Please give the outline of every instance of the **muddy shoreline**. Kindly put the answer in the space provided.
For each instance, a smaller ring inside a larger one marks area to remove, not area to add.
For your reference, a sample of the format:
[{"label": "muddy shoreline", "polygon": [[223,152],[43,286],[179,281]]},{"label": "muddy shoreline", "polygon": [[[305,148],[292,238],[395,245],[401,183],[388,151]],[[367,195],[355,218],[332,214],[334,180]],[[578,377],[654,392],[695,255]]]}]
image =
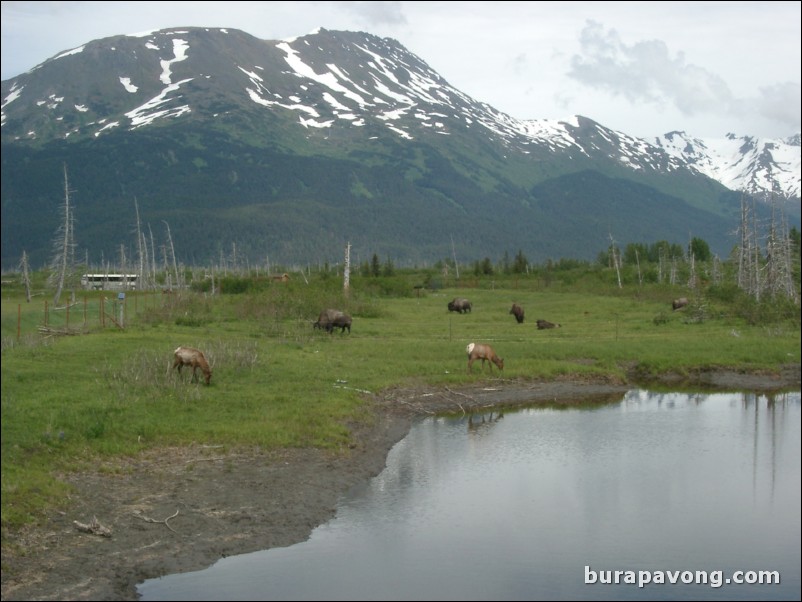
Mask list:
[{"label": "muddy shoreline", "polygon": [[[53,510],[44,525],[10,535],[2,551],[2,600],[137,600],[136,585],[149,578],[206,568],[222,557],[293,544],[306,540],[314,528],[335,516],[338,499],[352,487],[380,473],[389,451],[421,417],[446,412],[458,413],[536,403],[605,403],[618,401],[628,389],[654,387],[716,391],[752,391],[770,394],[800,389],[800,365],[785,366],[779,373],[741,373],[729,371],[702,371],[689,375],[666,375],[651,383],[592,381],[571,379],[543,382],[492,380],[467,388],[398,388],[373,397],[374,413],[370,424],[354,426],[354,442],[349,449],[332,452],[304,449],[269,452],[253,449],[224,452],[218,447],[198,445],[184,448],[151,451],[139,457],[96,468],[93,472],[63,476],[76,489],[69,508]],[[87,533],[76,528],[76,523],[88,525],[94,519],[112,532],[109,536]]]}]

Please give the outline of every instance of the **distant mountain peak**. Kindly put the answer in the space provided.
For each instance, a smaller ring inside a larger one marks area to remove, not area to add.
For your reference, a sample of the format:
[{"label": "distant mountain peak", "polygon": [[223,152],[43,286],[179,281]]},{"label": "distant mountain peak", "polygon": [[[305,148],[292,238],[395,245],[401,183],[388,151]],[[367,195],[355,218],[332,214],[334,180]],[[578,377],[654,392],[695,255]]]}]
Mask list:
[{"label": "distant mountain peak", "polygon": [[[610,224],[618,224],[619,235],[667,238],[672,231],[687,236],[687,221],[720,240],[729,235],[733,195],[726,188],[766,197],[800,198],[800,135],[782,141],[729,134],[720,140],[700,139],[679,130],[649,141],[611,129],[582,114],[559,119],[519,120],[463,93],[396,40],[358,31],[315,30],[299,37],[264,41],[238,29],[177,27],[96,40],[59,54],[26,73],[2,83],[3,215],[18,216],[51,194],[40,190],[42,171],[50,170],[52,161],[80,163],[71,168],[71,181],[81,181],[97,202],[134,191],[161,221],[176,213],[192,224],[196,205],[214,214],[211,237],[253,229],[250,243],[260,254],[268,243],[263,232],[284,224],[278,233],[288,255],[300,244],[316,248],[335,235],[317,229],[334,222],[356,229],[365,239],[407,248],[402,236],[427,236],[426,249],[439,249],[445,226],[473,233],[473,243],[463,242],[466,253],[486,253],[501,242],[545,256],[605,245]],[[3,225],[3,249],[19,249],[24,231],[12,229],[13,217]],[[228,230],[222,227],[221,207],[230,210]],[[197,245],[196,253],[205,252],[195,234],[187,244]],[[103,227],[92,233],[98,240],[109,235]]]},{"label": "distant mountain peak", "polygon": [[692,138],[683,132],[671,132],[655,140],[655,144],[671,155],[686,162],[688,166],[718,181],[731,190],[742,191],[768,199],[773,195],[788,199],[800,197],[800,181],[802,177],[802,164],[800,160],[799,133],[786,139],[763,139],[729,133],[721,140]]}]

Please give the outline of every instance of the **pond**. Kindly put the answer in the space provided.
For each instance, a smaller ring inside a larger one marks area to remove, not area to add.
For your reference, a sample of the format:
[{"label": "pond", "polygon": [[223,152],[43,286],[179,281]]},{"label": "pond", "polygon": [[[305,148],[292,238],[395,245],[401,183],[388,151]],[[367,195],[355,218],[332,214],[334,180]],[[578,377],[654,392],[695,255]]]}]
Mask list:
[{"label": "pond", "polygon": [[429,418],[420,422],[390,451],[385,471],[343,499],[333,520],[315,529],[306,543],[223,559],[206,570],[144,581],[138,588],[142,600],[669,600],[800,600],[801,545],[800,392],[773,395],[657,393],[633,389],[617,404],[555,408],[536,407],[481,415]]}]

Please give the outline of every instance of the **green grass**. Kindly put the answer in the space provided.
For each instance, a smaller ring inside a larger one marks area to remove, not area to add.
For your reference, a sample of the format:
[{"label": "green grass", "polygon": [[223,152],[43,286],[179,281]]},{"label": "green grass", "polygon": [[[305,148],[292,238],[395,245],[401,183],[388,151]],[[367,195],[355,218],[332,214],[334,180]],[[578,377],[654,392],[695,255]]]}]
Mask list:
[{"label": "green grass", "polygon": [[[125,330],[89,319],[78,336],[41,337],[35,330],[42,322],[42,302],[26,303],[18,291],[4,292],[2,308],[2,536],[21,525],[39,520],[47,509],[67,503],[68,488],[55,476],[151,449],[195,444],[261,448],[316,447],[347,453],[350,437],[347,423],[371,418],[362,392],[378,393],[389,387],[418,384],[460,386],[492,378],[486,369],[467,374],[466,343],[473,341],[490,342],[505,361],[504,380],[555,379],[566,375],[621,378],[634,366],[644,375],[721,367],[743,370],[775,370],[783,363],[800,361],[799,317],[763,325],[749,324],[726,304],[707,301],[683,312],[670,312],[670,299],[679,291],[656,287],[619,289],[584,282],[570,286],[520,277],[503,281],[466,277],[462,287],[412,292],[422,277],[416,274],[383,282],[355,277],[351,294],[344,298],[338,279],[264,287],[256,292],[217,296],[189,293],[137,302],[135,312],[129,295]],[[211,386],[191,382],[187,370],[180,376],[171,370],[172,352],[180,344],[204,349],[214,370]],[[319,311],[326,307],[341,307],[353,315],[353,333],[329,335],[311,327]],[[446,303],[456,295],[471,298],[474,311],[463,315],[447,312]],[[508,312],[513,301],[525,307],[526,323],[518,324]],[[537,317],[562,324],[562,328],[540,331],[534,326]],[[87,313],[99,314],[99,295],[89,296]],[[21,336],[17,338],[17,315],[22,314]],[[407,291],[404,295],[387,296],[386,291]]]}]

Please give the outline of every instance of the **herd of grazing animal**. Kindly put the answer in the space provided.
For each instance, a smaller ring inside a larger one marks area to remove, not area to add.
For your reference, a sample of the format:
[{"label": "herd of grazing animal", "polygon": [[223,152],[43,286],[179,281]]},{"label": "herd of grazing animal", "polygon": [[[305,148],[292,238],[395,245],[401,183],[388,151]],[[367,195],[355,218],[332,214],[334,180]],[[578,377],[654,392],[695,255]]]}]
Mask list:
[{"label": "herd of grazing animal", "polygon": [[[177,369],[179,375],[184,366],[192,367],[192,381],[198,381],[197,370],[200,369],[204,375],[205,383],[209,386],[212,375],[212,370],[203,352],[195,348],[180,346],[174,352],[173,369]],[[466,350],[468,358],[468,372],[472,373],[472,365],[477,360],[481,360],[483,370],[486,361],[492,374],[494,363],[501,372],[504,367],[504,360],[498,356],[494,349],[488,344],[472,342],[467,345]],[[335,328],[340,328],[341,335],[346,329],[351,333],[352,317],[343,311],[329,308],[320,312],[317,320],[312,327],[327,331],[330,335]],[[466,298],[455,298],[447,304],[448,312],[467,313],[472,312],[472,303]],[[524,322],[524,308],[517,303],[513,303],[509,312],[519,325]],[[559,328],[562,324],[553,323],[543,319],[538,319],[536,323],[539,330]],[[672,300],[672,308],[675,311],[688,306],[688,299],[684,297]]]},{"label": "herd of grazing animal", "polygon": [[[504,360],[498,356],[494,349],[489,344],[472,342],[467,345],[466,350],[468,358],[468,372],[471,373],[473,363],[477,360],[481,360],[483,370],[486,361],[488,364],[492,374],[494,363],[500,371],[503,371],[504,365]],[[449,312],[456,311],[460,313],[470,312],[472,308],[472,304],[468,299],[460,298],[456,298],[449,302],[447,306]],[[511,308],[509,314],[513,315],[518,324],[523,324],[525,317],[525,313],[523,307],[517,303],[513,303]],[[538,330],[557,328],[562,326],[539,318],[536,322]]]}]

